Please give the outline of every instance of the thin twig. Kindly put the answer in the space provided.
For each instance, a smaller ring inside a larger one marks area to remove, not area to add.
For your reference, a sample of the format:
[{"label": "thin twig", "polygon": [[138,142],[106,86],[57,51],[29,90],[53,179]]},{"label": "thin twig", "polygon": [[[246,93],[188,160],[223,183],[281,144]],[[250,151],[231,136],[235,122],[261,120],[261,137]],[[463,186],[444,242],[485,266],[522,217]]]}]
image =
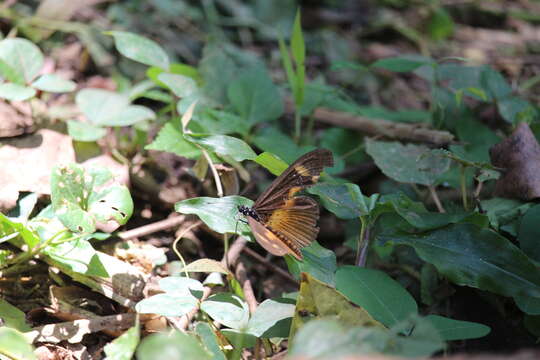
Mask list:
[{"label": "thin twig", "polygon": [[202,153],[206,159],[213,175],[215,181],[217,192],[218,197],[223,197],[224,191],[223,193],[223,189],[219,175],[215,166],[206,150],[201,147],[200,150],[201,148]]},{"label": "thin twig", "polygon": [[136,228],[130,230],[124,231],[118,234],[119,237],[124,240],[136,238],[148,235],[153,233],[171,228],[176,226],[180,224],[185,221],[186,217],[182,215],[178,215],[172,217],[149,224]]},{"label": "thin twig", "polygon": [[435,186],[429,185],[428,188],[431,196],[437,208],[440,213],[447,213],[442,205],[442,204],[434,187]]}]

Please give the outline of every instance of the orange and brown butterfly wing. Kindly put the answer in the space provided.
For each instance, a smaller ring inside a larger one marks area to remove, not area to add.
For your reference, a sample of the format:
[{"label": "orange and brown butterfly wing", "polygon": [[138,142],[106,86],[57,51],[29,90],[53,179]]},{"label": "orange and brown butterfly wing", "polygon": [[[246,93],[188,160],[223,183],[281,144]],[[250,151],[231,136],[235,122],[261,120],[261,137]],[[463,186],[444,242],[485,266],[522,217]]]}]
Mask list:
[{"label": "orange and brown butterfly wing", "polygon": [[317,149],[302,156],[284,171],[257,200],[253,207],[259,217],[260,222],[252,218],[247,218],[257,240],[266,250],[275,255],[281,256],[285,254],[291,254],[301,261],[302,255],[299,248],[309,245],[316,237],[319,230],[316,225],[319,217],[319,207],[313,199],[303,196],[293,197],[297,192],[315,184],[324,168],[333,166],[333,157],[330,151],[323,149]]},{"label": "orange and brown butterfly wing", "polygon": [[269,211],[281,208],[287,199],[291,198],[299,191],[315,184],[324,168],[333,166],[333,157],[331,151],[324,149],[317,149],[303,155],[291,165],[277,178],[272,183],[266,191],[262,193],[252,207],[258,212]]}]

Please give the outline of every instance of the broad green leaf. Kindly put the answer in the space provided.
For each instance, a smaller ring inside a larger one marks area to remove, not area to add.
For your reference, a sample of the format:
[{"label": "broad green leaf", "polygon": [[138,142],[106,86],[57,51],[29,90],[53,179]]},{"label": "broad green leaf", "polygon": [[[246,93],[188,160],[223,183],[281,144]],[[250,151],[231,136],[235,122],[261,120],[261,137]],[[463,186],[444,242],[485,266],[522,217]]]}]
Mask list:
[{"label": "broad green leaf", "polygon": [[10,238],[16,233],[22,238],[24,242],[30,249],[37,245],[40,241],[39,237],[30,229],[22,223],[16,222],[10,219],[1,213],[0,214],[0,238]]},{"label": "broad green leaf", "polygon": [[135,325],[123,334],[115,339],[104,347],[104,351],[106,355],[106,360],[131,360],[135,352],[136,348],[139,343],[140,337],[139,321],[136,321]]},{"label": "broad green leaf", "polygon": [[170,152],[180,156],[192,159],[196,159],[201,155],[201,151],[193,144],[185,139],[179,125],[172,121],[168,121],[162,128],[153,142],[145,147],[146,150],[154,150]]},{"label": "broad green leaf", "polygon": [[506,81],[499,71],[497,71],[490,67],[485,66],[480,75],[480,81],[485,92],[488,94],[489,98],[496,99],[501,99],[506,97],[512,93],[512,88]]},{"label": "broad green leaf", "polygon": [[225,356],[219,345],[218,338],[208,323],[202,322],[198,322],[195,327],[196,333],[201,339],[206,348],[211,352],[213,356],[213,360],[226,360]]},{"label": "broad green leaf", "polygon": [[278,176],[284,171],[288,168],[288,164],[271,153],[267,152],[263,152],[257,156],[254,160],[256,162],[260,165],[264,167],[268,170],[274,175]]},{"label": "broad green leaf", "polygon": [[13,83],[2,83],[0,86],[0,97],[10,101],[22,101],[27,100],[31,98],[36,95],[36,90],[30,87],[25,86]]},{"label": "broad green leaf", "polygon": [[75,90],[77,85],[73,81],[67,80],[55,74],[45,74],[40,76],[37,80],[33,82],[31,86],[36,89],[49,92],[57,93],[70,92]]},{"label": "broad green leaf", "polygon": [[401,56],[381,59],[372,64],[371,67],[380,68],[396,72],[409,72],[414,70],[424,65],[433,64],[433,60],[429,58],[423,56],[413,55],[405,55]]},{"label": "broad green leaf", "polygon": [[249,310],[245,302],[235,295],[227,293],[220,293],[211,296],[201,304],[201,310],[203,311],[216,321],[228,327],[239,330],[245,329],[249,319]]},{"label": "broad green leaf", "polygon": [[179,271],[185,272],[183,271],[192,272],[216,272],[224,274],[228,274],[229,272],[220,262],[212,259],[202,258],[204,259],[199,259],[192,262],[184,267]]},{"label": "broad green leaf", "polygon": [[290,338],[294,338],[294,334],[308,322],[315,318],[333,317],[342,324],[350,327],[355,326],[363,326],[385,328],[382,324],[374,319],[365,309],[356,305],[330,285],[316,279],[308,273],[302,273],[300,287],[300,291],[297,298],[295,312],[291,328]]},{"label": "broad green leaf", "polygon": [[177,293],[161,293],[144,299],[138,303],[135,308],[138,313],[153,313],[165,316],[182,316],[195,309],[199,302],[193,295]]},{"label": "broad green leaf", "polygon": [[362,194],[358,185],[349,183],[343,184],[332,184],[325,183],[318,184],[309,189],[309,193],[319,196],[324,207],[333,213],[338,217],[342,219],[352,219],[369,215],[373,209],[377,206],[378,194],[375,194],[368,198]]},{"label": "broad green leaf", "polygon": [[425,146],[411,144],[403,145],[397,142],[382,142],[371,140],[366,140],[366,151],[374,160],[376,164],[385,175],[399,182],[410,183],[415,183],[425,185],[434,185],[438,177],[448,169],[450,165],[450,159],[438,155],[432,152]]},{"label": "broad green leaf", "polygon": [[11,359],[37,360],[37,358],[33,351],[33,348],[31,344],[29,344],[24,335],[20,332],[14,329],[3,326],[4,327],[0,327],[0,354],[1,354]]},{"label": "broad green leaf", "polygon": [[204,288],[201,282],[195,279],[183,277],[184,276],[169,276],[159,280],[160,289],[170,294],[193,295],[197,297],[203,293]]},{"label": "broad green leaf", "polygon": [[26,84],[30,83],[37,75],[43,66],[44,58],[39,48],[35,44],[28,40],[20,38],[12,38],[0,41],[0,60],[1,60],[17,73],[18,77],[22,77]]},{"label": "broad green leaf", "polygon": [[73,120],[69,120],[67,123],[68,129],[68,133],[74,140],[86,142],[92,142],[97,140],[101,138],[106,135],[107,131],[106,129],[99,126],[96,126],[88,123],[84,123],[79,121]]},{"label": "broad green leaf", "polygon": [[76,232],[91,233],[95,231],[97,221],[104,222],[112,221],[120,225],[125,224],[133,212],[133,202],[127,188],[122,185],[112,185],[98,191],[93,187],[101,184],[112,175],[107,169],[91,169],[87,170],[77,164],[54,167],[51,177],[51,201],[55,213],[65,226]]},{"label": "broad green leaf", "polygon": [[194,116],[189,125],[197,124],[200,129],[193,127],[189,127],[193,132],[198,133],[225,134],[237,134],[246,135],[248,134],[250,125],[243,119],[239,116],[226,111],[222,111],[206,107],[202,107]]},{"label": "broad green leaf", "polygon": [[122,94],[102,89],[87,88],[79,91],[76,96],[75,101],[79,108],[93,125],[104,125],[110,120],[116,118],[125,108],[129,106],[129,98]]},{"label": "broad green leaf", "polygon": [[224,335],[231,344],[236,348],[250,348],[255,346],[257,342],[258,338],[250,334],[248,334],[240,330],[232,329],[222,329],[220,332]]},{"label": "broad green leaf", "polygon": [[456,284],[474,287],[511,297],[526,297],[537,301],[540,297],[540,271],[527,256],[505,238],[491,230],[483,229],[471,224],[455,224],[427,233],[413,234],[399,233],[379,236],[379,241],[408,245],[414,247],[417,253],[424,261],[429,262],[436,266],[439,272],[447,277]]},{"label": "broad green leaf", "polygon": [[137,360],[170,359],[195,360],[214,360],[212,353],[205,349],[195,336],[177,331],[170,333],[162,333],[152,334],[144,338],[137,350]]},{"label": "broad green leaf", "polygon": [[415,314],[419,311],[415,300],[400,284],[381,271],[353,266],[341,266],[336,273],[336,289],[341,292],[357,305],[362,307],[373,317],[382,323],[386,326],[390,327],[408,318],[411,314]]},{"label": "broad green leaf", "polygon": [[140,105],[129,105],[124,108],[118,113],[113,116],[107,118],[107,119],[100,123],[100,125],[109,126],[127,126],[131,125],[147,120],[154,120],[156,117],[155,113],[150,109],[144,106]]},{"label": "broad green leaf", "polygon": [[532,203],[524,203],[513,199],[497,198],[493,198],[481,201],[481,205],[487,215],[492,227],[497,230],[503,230],[517,236],[518,228],[518,222],[522,217],[534,204]]},{"label": "broad green leaf", "polygon": [[220,198],[201,197],[184,200],[175,204],[175,211],[185,214],[195,214],[213,230],[220,233],[234,233],[241,234],[249,232],[247,225],[239,221],[241,215],[238,211],[238,205],[252,206],[253,201],[240,196],[228,196]]},{"label": "broad green leaf", "polygon": [[540,223],[540,205],[535,205],[527,211],[520,221],[518,236],[520,246],[524,253],[536,261],[540,262],[540,227],[538,226]]},{"label": "broad green leaf", "polygon": [[289,164],[294,162],[299,157],[305,153],[314,149],[314,146],[299,146],[288,136],[275,127],[265,127],[258,130],[252,140],[255,145],[262,150],[276,155]]},{"label": "broad green leaf", "polygon": [[534,315],[540,315],[540,297],[532,297],[525,295],[519,295],[514,297],[514,301],[520,310],[527,314]]},{"label": "broad green leaf", "polygon": [[26,332],[31,330],[31,328],[26,322],[26,317],[25,313],[5,300],[0,298],[0,318],[2,318],[4,322],[4,326],[15,329],[22,332]]},{"label": "broad green leaf", "polygon": [[188,96],[194,93],[197,89],[196,82],[192,78],[185,76],[177,74],[165,73],[165,72],[158,75],[157,79],[165,85],[169,89],[178,97],[183,98]]},{"label": "broad green leaf", "polygon": [[127,32],[114,31],[106,33],[114,37],[116,49],[123,55],[130,59],[144,64],[150,66],[156,66],[167,71],[169,67],[169,59],[167,53],[163,50],[161,46],[152,40],[143,37],[139,35]]},{"label": "broad green leaf", "polygon": [[452,34],[454,27],[454,23],[451,17],[446,10],[442,7],[435,7],[431,15],[431,18],[427,26],[427,29],[431,37],[435,40],[442,40],[448,37]]},{"label": "broad green leaf", "polygon": [[257,66],[244,71],[234,80],[230,84],[227,90],[228,98],[232,106],[238,114],[244,118],[249,124],[253,125],[262,122],[275,120],[281,116],[283,112],[283,104],[281,96],[277,88],[272,82],[267,72],[263,67]]},{"label": "broad green leaf", "polygon": [[210,151],[218,154],[222,156],[231,156],[235,161],[240,161],[248,159],[253,160],[257,156],[250,146],[242,140],[231,136],[224,135],[188,134],[184,134],[184,136],[187,140],[200,145],[202,147]]},{"label": "broad green leaf", "polygon": [[25,80],[22,73],[19,73],[16,69],[12,67],[2,59],[0,57],[0,78],[2,78],[10,82],[22,85],[25,84]]},{"label": "broad green leaf", "polygon": [[313,241],[310,245],[301,249],[303,257],[303,261],[298,261],[291,256],[286,256],[285,260],[286,260],[290,271],[294,276],[298,278],[302,272],[308,273],[315,278],[330,285],[334,285],[334,275],[337,267],[336,260],[336,256],[334,252],[321,246],[317,241]]},{"label": "broad green leaf", "polygon": [[67,267],[72,271],[82,274],[99,276],[104,277],[108,276],[106,270],[104,270],[96,252],[87,240],[78,239],[54,245],[50,245],[43,250],[43,253],[58,262]]},{"label": "broad green leaf", "polygon": [[289,332],[290,324],[290,319],[294,316],[295,305],[290,300],[278,299],[265,299],[257,308],[248,322],[248,326],[246,332],[259,338],[263,337],[267,338],[272,337],[277,337],[276,333],[272,331],[274,328],[279,326],[278,323],[287,321],[288,325],[286,328],[286,332],[283,337],[287,337]]},{"label": "broad green leaf", "polygon": [[538,113],[535,109],[532,104],[525,100],[519,97],[515,96],[510,96],[504,99],[500,99],[497,103],[498,110],[500,114],[506,121],[510,123],[515,124],[519,121],[532,121]]},{"label": "broad green leaf", "polygon": [[479,338],[489,334],[491,328],[482,324],[472,322],[456,320],[436,315],[429,315],[425,318],[429,320],[439,333],[444,341],[449,341],[470,339]]}]

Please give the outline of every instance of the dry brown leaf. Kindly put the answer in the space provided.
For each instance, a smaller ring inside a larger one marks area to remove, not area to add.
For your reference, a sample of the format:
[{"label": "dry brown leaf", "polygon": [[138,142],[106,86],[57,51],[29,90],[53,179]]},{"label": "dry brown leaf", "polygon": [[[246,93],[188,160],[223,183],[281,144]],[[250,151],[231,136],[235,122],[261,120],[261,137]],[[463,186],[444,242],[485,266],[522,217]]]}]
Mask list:
[{"label": "dry brown leaf", "polygon": [[25,114],[18,111],[18,109],[2,100],[0,100],[0,138],[7,137],[12,137],[21,135],[32,131],[33,121],[31,117]]},{"label": "dry brown leaf", "polygon": [[490,148],[490,156],[492,164],[497,167],[502,168],[502,174],[496,183],[495,194],[499,196],[519,199],[528,201],[540,197],[540,146],[527,123],[520,123],[512,134],[499,143]]},{"label": "dry brown leaf", "polygon": [[2,169],[0,173],[0,211],[16,205],[5,200],[16,200],[20,191],[34,192],[40,194],[50,194],[50,175],[52,168],[56,165],[69,163],[75,161],[75,154],[72,145],[71,137],[48,129],[42,129],[31,135],[3,140],[0,149],[0,165]]}]

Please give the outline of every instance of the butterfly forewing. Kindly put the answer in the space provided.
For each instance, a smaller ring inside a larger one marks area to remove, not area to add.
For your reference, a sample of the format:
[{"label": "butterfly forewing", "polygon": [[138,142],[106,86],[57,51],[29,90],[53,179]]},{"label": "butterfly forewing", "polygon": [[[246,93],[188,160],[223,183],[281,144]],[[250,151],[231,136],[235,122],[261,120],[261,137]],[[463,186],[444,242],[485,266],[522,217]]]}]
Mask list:
[{"label": "butterfly forewing", "polygon": [[276,208],[287,199],[292,197],[297,192],[316,183],[324,167],[333,167],[333,157],[331,152],[325,149],[317,149],[302,156],[291,165],[277,178],[273,182],[266,191],[262,193],[255,203],[253,207],[256,211],[269,209],[270,210]]}]

